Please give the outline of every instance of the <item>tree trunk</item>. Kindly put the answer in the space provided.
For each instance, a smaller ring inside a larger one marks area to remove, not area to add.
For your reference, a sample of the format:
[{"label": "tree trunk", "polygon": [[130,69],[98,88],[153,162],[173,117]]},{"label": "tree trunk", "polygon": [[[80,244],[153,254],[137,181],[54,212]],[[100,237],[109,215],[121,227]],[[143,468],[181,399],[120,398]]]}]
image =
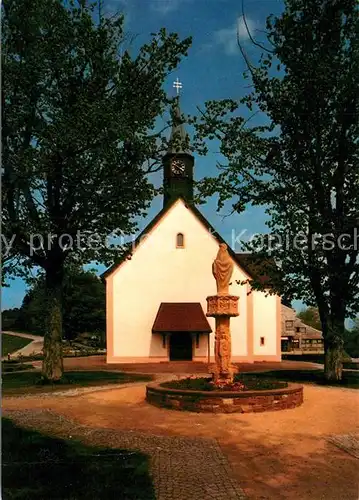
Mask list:
[{"label": "tree trunk", "polygon": [[327,381],[340,381],[342,378],[342,362],[344,350],[343,347],[344,342],[343,338],[344,332],[344,317],[340,318],[334,318],[332,317],[329,322],[327,333],[323,331],[324,337],[325,358],[324,371],[325,377]]},{"label": "tree trunk", "polygon": [[343,347],[343,343],[342,339],[338,338],[333,338],[324,341],[325,351],[325,362],[324,369],[325,379],[328,381],[340,381],[342,378],[342,367]]},{"label": "tree trunk", "polygon": [[63,265],[62,261],[49,266],[46,270],[46,290],[47,296],[46,313],[46,329],[44,337],[44,357],[42,367],[42,377],[44,381],[51,382],[59,381],[62,377],[63,373],[62,342],[62,295]]}]

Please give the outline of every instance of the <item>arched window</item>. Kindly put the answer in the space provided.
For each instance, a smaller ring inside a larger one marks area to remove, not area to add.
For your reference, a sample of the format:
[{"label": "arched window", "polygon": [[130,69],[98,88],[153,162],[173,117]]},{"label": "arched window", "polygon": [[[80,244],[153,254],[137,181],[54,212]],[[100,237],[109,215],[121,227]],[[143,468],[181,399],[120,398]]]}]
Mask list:
[{"label": "arched window", "polygon": [[184,237],[183,233],[178,233],[176,237],[176,247],[179,248],[184,248]]}]

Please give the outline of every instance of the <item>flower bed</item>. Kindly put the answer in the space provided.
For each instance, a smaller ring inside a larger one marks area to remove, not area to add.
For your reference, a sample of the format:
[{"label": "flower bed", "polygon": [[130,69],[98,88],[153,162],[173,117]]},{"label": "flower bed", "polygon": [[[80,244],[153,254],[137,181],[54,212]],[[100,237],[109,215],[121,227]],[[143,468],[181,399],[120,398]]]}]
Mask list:
[{"label": "flower bed", "polygon": [[284,388],[288,386],[288,382],[267,379],[253,375],[241,374],[237,374],[234,378],[234,383],[229,385],[225,384],[221,386],[214,385],[211,378],[206,378],[190,377],[182,379],[169,381],[161,384],[161,386],[176,389],[207,391],[236,391],[263,390]]},{"label": "flower bed", "polygon": [[[255,377],[247,377],[240,375],[233,386],[218,389],[211,384],[210,379],[197,379],[192,378],[172,381],[160,384],[156,383],[148,384],[146,390],[146,400],[153,405],[165,408],[186,411],[224,413],[243,413],[272,411],[299,407],[303,402],[303,389],[301,385],[277,381],[255,380]],[[252,380],[252,384],[257,384],[257,390],[249,387],[249,380]],[[272,384],[271,388],[264,388],[265,383]],[[247,385],[243,387],[243,380],[247,381]],[[272,385],[277,383],[277,388]],[[258,389],[259,383],[262,388]],[[202,390],[197,389],[202,386]]]}]

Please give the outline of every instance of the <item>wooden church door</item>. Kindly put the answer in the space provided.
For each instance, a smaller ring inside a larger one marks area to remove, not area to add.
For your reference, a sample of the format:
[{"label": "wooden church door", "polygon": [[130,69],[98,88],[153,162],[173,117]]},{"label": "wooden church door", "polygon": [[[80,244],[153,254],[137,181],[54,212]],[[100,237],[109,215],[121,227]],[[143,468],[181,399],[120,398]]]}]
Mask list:
[{"label": "wooden church door", "polygon": [[170,361],[192,361],[192,344],[193,346],[192,336],[190,332],[175,332],[170,335]]}]

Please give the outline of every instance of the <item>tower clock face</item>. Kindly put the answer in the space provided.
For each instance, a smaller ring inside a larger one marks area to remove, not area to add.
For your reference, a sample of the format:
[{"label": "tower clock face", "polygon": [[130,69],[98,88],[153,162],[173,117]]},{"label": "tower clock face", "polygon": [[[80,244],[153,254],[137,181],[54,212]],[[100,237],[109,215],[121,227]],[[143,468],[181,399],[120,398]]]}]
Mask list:
[{"label": "tower clock face", "polygon": [[185,169],[185,164],[182,160],[178,159],[174,159],[173,161],[172,159],[171,167],[172,173],[175,175],[181,175],[184,173]]}]

